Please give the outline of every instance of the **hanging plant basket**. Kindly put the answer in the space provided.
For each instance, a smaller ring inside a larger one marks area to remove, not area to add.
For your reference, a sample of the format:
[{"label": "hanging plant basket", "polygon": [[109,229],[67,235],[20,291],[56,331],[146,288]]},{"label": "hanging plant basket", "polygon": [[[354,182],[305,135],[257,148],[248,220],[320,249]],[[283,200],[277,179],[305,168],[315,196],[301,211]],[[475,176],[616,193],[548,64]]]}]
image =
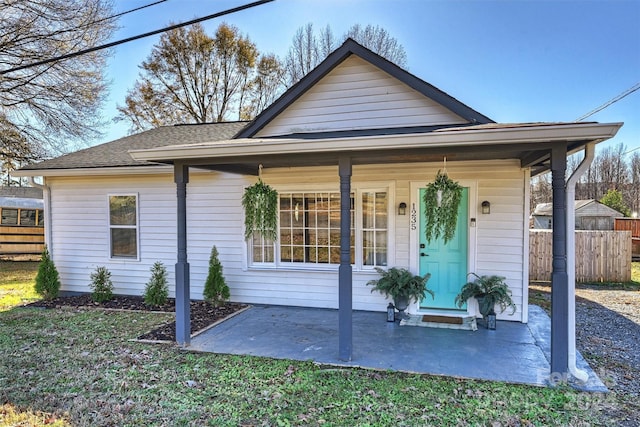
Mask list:
[{"label": "hanging plant basket", "polygon": [[242,199],[242,203],[245,213],[245,238],[251,238],[255,232],[266,239],[276,240],[277,236],[278,206],[278,194],[276,190],[265,184],[260,179],[257,183],[245,189]]},{"label": "hanging plant basket", "polygon": [[427,186],[423,197],[425,208],[425,236],[428,242],[435,240],[442,237],[445,244],[453,238],[456,229],[458,213],[458,209],[462,194],[462,186],[448,177],[446,173],[443,173],[439,170],[434,181]]}]

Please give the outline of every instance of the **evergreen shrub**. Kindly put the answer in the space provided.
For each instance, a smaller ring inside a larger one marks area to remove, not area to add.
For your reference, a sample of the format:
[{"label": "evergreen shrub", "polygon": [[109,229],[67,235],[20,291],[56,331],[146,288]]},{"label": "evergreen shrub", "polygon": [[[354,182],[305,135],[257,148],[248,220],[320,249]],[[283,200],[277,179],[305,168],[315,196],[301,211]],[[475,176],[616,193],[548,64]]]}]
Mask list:
[{"label": "evergreen shrub", "polygon": [[151,268],[151,277],[145,288],[144,298],[145,304],[152,306],[161,306],[167,303],[168,295],[168,289],[167,270],[161,261],[155,262]]},{"label": "evergreen shrub", "polygon": [[90,275],[91,281],[89,287],[93,290],[92,299],[96,302],[100,303],[108,301],[113,298],[113,284],[111,280],[111,273],[105,266],[100,266]]},{"label": "evergreen shrub", "polygon": [[40,295],[46,300],[51,300],[57,297],[61,286],[59,278],[59,274],[51,257],[47,247],[45,246],[43,251],[35,280],[35,292]]},{"label": "evergreen shrub", "polygon": [[222,305],[230,296],[230,291],[225,281],[223,274],[223,267],[218,258],[219,254],[215,244],[211,251],[208,274],[204,288],[204,299],[216,306]]}]

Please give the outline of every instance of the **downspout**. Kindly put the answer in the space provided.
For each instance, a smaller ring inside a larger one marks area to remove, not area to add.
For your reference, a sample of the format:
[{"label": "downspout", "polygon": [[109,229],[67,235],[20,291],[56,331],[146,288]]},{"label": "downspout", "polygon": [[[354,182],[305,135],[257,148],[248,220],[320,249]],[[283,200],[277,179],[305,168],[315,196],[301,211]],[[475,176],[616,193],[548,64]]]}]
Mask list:
[{"label": "downspout", "polygon": [[584,158],[578,167],[566,182],[566,223],[567,229],[566,242],[568,286],[568,368],[570,373],[576,378],[584,383],[589,379],[588,373],[577,368],[576,363],[576,341],[575,332],[576,328],[575,311],[575,282],[576,276],[575,253],[575,186],[579,179],[590,166],[594,158],[595,148],[595,143],[591,142],[585,146],[585,154]]},{"label": "downspout", "polygon": [[[39,184],[35,182],[34,177],[30,176],[28,178],[27,176],[28,182],[31,186],[42,189],[43,193],[44,208],[45,218],[45,243],[51,257],[53,258],[52,235],[52,219],[51,198],[51,194],[50,187],[45,184]],[[44,183],[44,177],[43,180]]]}]

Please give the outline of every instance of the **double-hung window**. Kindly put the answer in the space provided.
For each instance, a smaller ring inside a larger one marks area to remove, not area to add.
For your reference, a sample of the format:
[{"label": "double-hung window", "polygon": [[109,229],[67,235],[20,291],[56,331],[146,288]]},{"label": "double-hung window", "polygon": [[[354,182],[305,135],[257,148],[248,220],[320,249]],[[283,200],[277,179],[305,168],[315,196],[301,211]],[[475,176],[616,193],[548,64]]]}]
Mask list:
[{"label": "double-hung window", "polygon": [[109,198],[109,224],[110,254],[111,258],[138,258],[138,234],[137,195],[111,195]]},{"label": "double-hung window", "polygon": [[[293,266],[303,265],[312,266],[340,264],[340,193],[328,191],[306,191],[304,192],[279,192],[279,218],[278,241],[274,242],[255,235],[250,241],[250,265]],[[351,217],[350,229],[351,263],[359,268],[369,268],[387,265],[388,227],[388,193],[386,189],[379,190],[362,190],[351,193],[350,201]]]},{"label": "double-hung window", "polygon": [[388,219],[388,196],[387,191],[364,191],[361,193],[362,221],[362,244],[363,266],[387,266]]}]

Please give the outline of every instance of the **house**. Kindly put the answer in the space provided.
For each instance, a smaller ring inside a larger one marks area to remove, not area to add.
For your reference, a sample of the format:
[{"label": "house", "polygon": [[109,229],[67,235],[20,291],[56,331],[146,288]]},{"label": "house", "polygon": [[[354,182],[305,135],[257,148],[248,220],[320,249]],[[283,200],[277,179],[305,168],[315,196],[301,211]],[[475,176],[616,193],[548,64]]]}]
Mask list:
[{"label": "house", "polygon": [[[614,230],[614,218],[624,218],[623,214],[605,205],[594,199],[586,200],[575,200],[575,230]],[[541,203],[536,205],[534,212],[532,214],[533,224],[533,228],[540,229],[552,229],[553,220],[553,203]]]},{"label": "house", "polygon": [[[518,309],[499,315],[503,319],[527,323],[529,184],[530,176],[552,169],[556,212],[562,212],[567,155],[613,137],[622,123],[498,123],[349,39],[251,122],[162,127],[23,168],[15,176],[42,176],[49,196],[47,240],[66,292],[87,292],[88,276],[99,265],[111,270],[116,293],[142,294],[152,263],[161,261],[170,268],[171,294],[176,297],[176,334],[179,344],[189,344],[189,298],[202,298],[210,248],[217,245],[233,301],[339,309],[339,358],[352,359],[352,309],[385,311],[388,302],[366,286],[378,267],[400,266],[421,274],[431,273],[429,284],[437,296],[412,305],[408,312],[456,316],[477,314],[474,302],[459,311],[453,300],[469,273],[505,275]],[[450,242],[424,240],[422,192],[441,169],[464,187],[456,234]],[[244,240],[241,200],[243,189],[260,179],[278,190],[280,206],[279,239],[275,243],[258,238]],[[554,253],[554,308],[552,342],[552,372],[566,372],[568,339],[566,251],[560,243]],[[563,221],[555,221],[554,234],[561,243],[566,232]]]},{"label": "house", "polygon": [[44,248],[44,203],[42,197],[42,190],[34,187],[0,187],[0,257],[11,259],[26,259],[39,256]]}]

